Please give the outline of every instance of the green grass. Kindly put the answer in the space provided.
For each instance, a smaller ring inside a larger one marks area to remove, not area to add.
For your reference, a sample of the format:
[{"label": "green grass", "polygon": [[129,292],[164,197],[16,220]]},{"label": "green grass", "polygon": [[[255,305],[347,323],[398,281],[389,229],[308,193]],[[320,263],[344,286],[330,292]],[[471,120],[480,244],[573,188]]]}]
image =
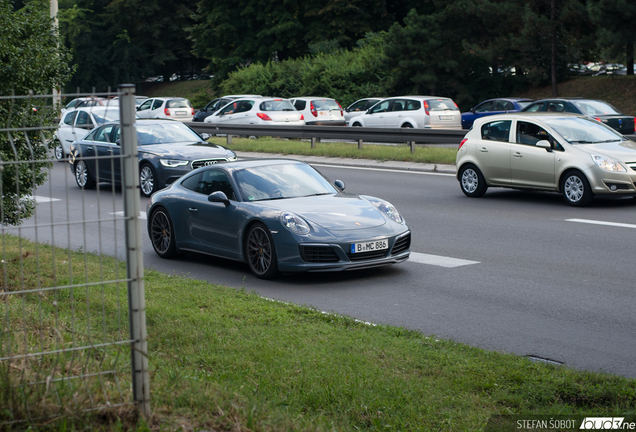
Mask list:
[{"label": "green grass", "polygon": [[[288,155],[303,155],[378,160],[382,161],[402,161],[441,164],[455,164],[457,148],[453,147],[442,147],[417,145],[413,154],[408,145],[385,145],[363,144],[362,149],[358,149],[357,143],[318,143],[312,150],[310,141],[290,140],[262,137],[255,139],[247,139],[233,138],[230,148],[236,151],[270,153]],[[226,145],[226,138],[215,137],[209,141],[222,145]]]},{"label": "green grass", "polygon": [[[586,413],[633,415],[636,401],[636,380],[535,363],[510,354],[487,351],[397,327],[364,324],[347,317],[322,313],[309,307],[271,301],[244,290],[225,287],[147,269],[145,281],[151,391],[153,417],[147,422],[138,420],[130,408],[114,408],[91,414],[68,411],[60,418],[31,425],[37,430],[70,430],[89,429],[120,430],[145,429],[160,430],[273,431],[382,431],[481,431],[492,414],[562,415]],[[53,273],[51,248],[22,240],[20,248],[16,237],[2,237],[7,274],[5,292],[56,284],[110,279],[125,268],[112,258],[56,249],[57,272]],[[28,328],[29,338],[37,339],[37,334],[55,334],[53,318],[49,319],[52,292],[4,297],[2,318],[5,332]],[[76,289],[73,296],[57,294],[59,321],[76,320],[76,339],[88,333],[87,318],[101,312],[101,303],[86,290]],[[102,289],[106,313],[104,326],[108,336],[116,337],[116,304],[125,303],[125,289]],[[35,372],[24,367],[0,374],[0,406],[7,406],[7,380]],[[32,414],[51,414],[55,407],[41,403],[39,398],[28,402]],[[7,419],[8,411],[0,409],[0,422]],[[37,314],[44,309],[43,320]],[[124,375],[124,389],[129,381]]]}]

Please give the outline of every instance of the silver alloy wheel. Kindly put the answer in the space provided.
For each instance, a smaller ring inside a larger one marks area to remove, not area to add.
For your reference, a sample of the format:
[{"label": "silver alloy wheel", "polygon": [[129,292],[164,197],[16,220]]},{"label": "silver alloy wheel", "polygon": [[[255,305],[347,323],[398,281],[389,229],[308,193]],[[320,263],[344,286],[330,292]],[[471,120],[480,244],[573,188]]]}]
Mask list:
[{"label": "silver alloy wheel", "polygon": [[250,266],[257,275],[263,275],[268,271],[272,263],[272,246],[269,237],[262,227],[257,226],[250,231],[247,242],[248,253],[247,253]]},{"label": "silver alloy wheel", "polygon": [[472,168],[467,168],[462,174],[461,180],[462,184],[462,188],[469,193],[474,193],[478,186],[478,176],[476,172]]},{"label": "silver alloy wheel", "polygon": [[75,167],[75,176],[77,184],[81,187],[85,187],[89,180],[89,175],[87,167],[85,161],[78,161]]},{"label": "silver alloy wheel", "polygon": [[55,158],[58,160],[62,160],[64,156],[63,146],[60,144],[56,146],[54,152]]},{"label": "silver alloy wheel", "polygon": [[575,175],[571,175],[565,180],[564,185],[564,191],[566,195],[568,200],[574,203],[579,202],[583,197],[585,191],[583,182],[579,176]]},{"label": "silver alloy wheel", "polygon": [[153,214],[151,225],[151,238],[153,246],[160,255],[166,254],[169,249],[172,237],[172,233],[169,220],[165,213],[162,211],[158,211]]},{"label": "silver alloy wheel", "polygon": [[150,166],[145,165],[141,168],[140,175],[140,186],[142,191],[144,195],[149,196],[153,192],[155,179],[154,178],[154,174]]}]

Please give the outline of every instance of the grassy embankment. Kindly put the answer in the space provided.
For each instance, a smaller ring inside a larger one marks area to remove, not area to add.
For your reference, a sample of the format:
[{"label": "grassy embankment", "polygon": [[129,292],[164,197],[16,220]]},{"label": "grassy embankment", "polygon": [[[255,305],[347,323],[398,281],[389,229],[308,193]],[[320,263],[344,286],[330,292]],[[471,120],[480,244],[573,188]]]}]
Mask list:
[{"label": "grassy embankment", "polygon": [[[499,352],[486,351],[403,328],[365,324],[350,318],[326,314],[308,307],[269,301],[253,293],[148,270],[145,280],[151,375],[152,420],[139,423],[131,410],[113,408],[97,414],[76,414],[33,425],[36,430],[129,430],[134,428],[158,430],[273,431],[351,431],[355,430],[432,431],[481,431],[492,414],[554,415],[583,414],[622,415],[633,414],[636,401],[636,380],[531,362],[525,358]],[[28,329],[24,341],[60,334],[52,315],[57,310],[57,322],[66,328],[73,321],[76,341],[88,338],[85,329],[97,328],[116,339],[114,304],[127,305],[125,289],[106,289],[92,296],[90,290],[82,288],[69,295],[47,291],[35,296],[27,294],[3,299],[3,320],[7,320],[5,329]],[[71,271],[62,272],[72,261],[74,281],[95,281],[112,279],[116,268],[125,273],[123,264],[109,257],[57,250],[55,256],[57,275],[52,271],[51,247],[23,241],[20,248],[16,237],[4,236],[2,246],[7,272],[5,290],[30,289],[64,284]],[[52,408],[39,404],[37,399],[29,402],[30,415],[46,414]],[[13,377],[31,373],[18,365],[10,370]],[[103,295],[106,313],[103,325],[99,297]],[[92,320],[100,325],[89,327],[86,310],[90,310]],[[0,410],[0,422],[7,419],[7,411]],[[124,375],[121,385],[125,390],[130,384]],[[0,399],[9,395],[4,384]]]}]

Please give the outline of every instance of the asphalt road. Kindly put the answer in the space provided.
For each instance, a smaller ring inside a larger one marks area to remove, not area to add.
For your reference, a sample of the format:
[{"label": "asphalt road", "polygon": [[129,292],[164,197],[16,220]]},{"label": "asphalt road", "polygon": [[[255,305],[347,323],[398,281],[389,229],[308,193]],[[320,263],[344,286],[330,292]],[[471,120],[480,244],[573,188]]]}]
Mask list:
[{"label": "asphalt road", "polygon": [[[492,350],[542,358],[579,368],[636,377],[636,347],[632,341],[636,324],[632,242],[634,237],[636,200],[597,200],[589,209],[567,207],[558,194],[491,189],[480,199],[465,198],[452,174],[363,169],[332,166],[316,166],[331,179],[345,180],[348,192],[376,195],[389,200],[403,213],[413,233],[412,256],[408,262],[385,268],[346,273],[289,275],[269,282],[253,278],[245,264],[191,253],[182,258],[168,261],[156,257],[145,231],[142,235],[145,266],[236,288],[254,290],[265,297],[312,306],[320,310],[342,314],[373,323],[394,325]],[[124,229],[118,212],[122,212],[121,191],[104,184],[97,191],[79,191],[65,164],[55,163],[50,182],[38,190],[38,240],[69,247],[123,256]],[[101,218],[100,223],[66,224],[65,220],[89,220]],[[26,237],[36,238],[28,223],[19,231]]]}]

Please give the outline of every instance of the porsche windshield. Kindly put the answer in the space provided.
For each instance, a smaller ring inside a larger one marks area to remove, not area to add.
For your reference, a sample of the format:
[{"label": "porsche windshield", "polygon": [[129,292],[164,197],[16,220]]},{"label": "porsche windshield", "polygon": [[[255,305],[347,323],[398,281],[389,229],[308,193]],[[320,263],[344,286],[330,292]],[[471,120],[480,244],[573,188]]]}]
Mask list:
[{"label": "porsche windshield", "polygon": [[606,142],[621,141],[627,139],[610,128],[595,120],[578,117],[572,117],[570,118],[563,118],[545,119],[544,121],[566,140],[573,144],[593,144]]},{"label": "porsche windshield", "polygon": [[292,198],[321,195],[339,193],[320,173],[308,165],[291,163],[289,164],[278,164],[246,168],[236,172],[235,177],[237,181],[244,201],[255,201]]},{"label": "porsche windshield", "polygon": [[137,132],[138,145],[142,146],[146,145],[176,143],[194,143],[202,141],[200,137],[188,127],[182,123],[169,121],[158,123],[154,123],[146,124],[142,121],[135,124]]}]

